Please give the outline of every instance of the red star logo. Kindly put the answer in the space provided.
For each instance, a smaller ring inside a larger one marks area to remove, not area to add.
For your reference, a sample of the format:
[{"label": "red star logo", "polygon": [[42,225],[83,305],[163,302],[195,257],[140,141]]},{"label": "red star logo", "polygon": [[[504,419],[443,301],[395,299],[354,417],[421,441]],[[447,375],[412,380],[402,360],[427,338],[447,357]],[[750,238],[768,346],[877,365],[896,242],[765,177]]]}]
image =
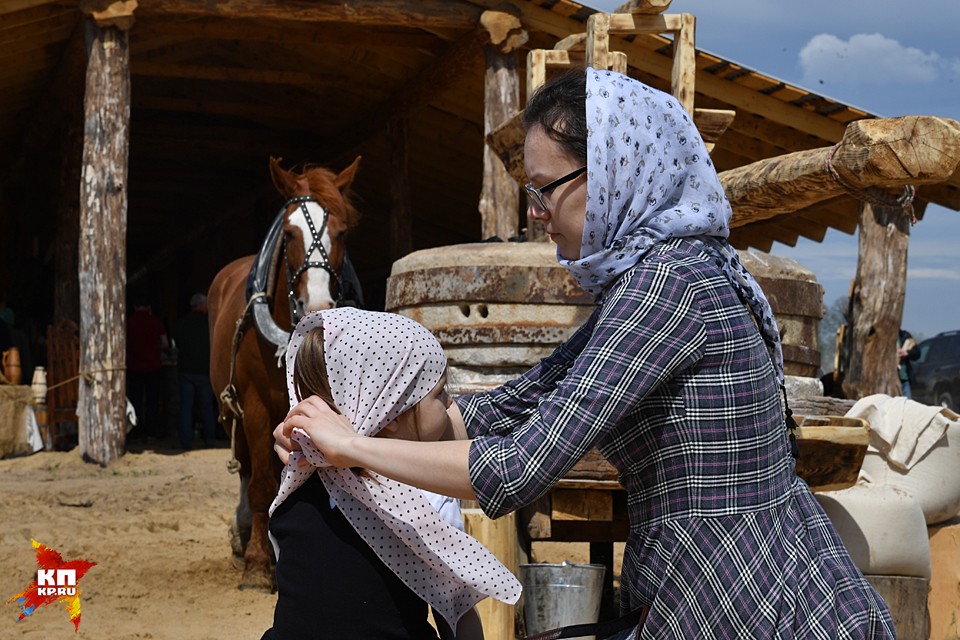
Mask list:
[{"label": "red star logo", "polygon": [[9,599],[6,604],[18,604],[22,610],[18,620],[22,620],[40,607],[60,600],[64,605],[77,632],[81,618],[80,591],[76,584],[95,563],[79,559],[65,562],[58,552],[32,539],[32,544],[36,551],[38,570],[38,577],[22,592]]}]

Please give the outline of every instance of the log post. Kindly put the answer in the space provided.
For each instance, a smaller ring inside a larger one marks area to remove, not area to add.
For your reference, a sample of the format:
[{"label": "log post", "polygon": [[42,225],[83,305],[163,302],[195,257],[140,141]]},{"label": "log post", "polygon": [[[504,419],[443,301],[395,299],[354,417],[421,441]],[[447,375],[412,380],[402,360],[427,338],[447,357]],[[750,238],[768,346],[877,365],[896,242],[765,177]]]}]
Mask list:
[{"label": "log post", "polygon": [[125,296],[128,146],[130,107],[130,84],[128,34],[136,1],[128,3],[92,3],[81,8],[93,18],[87,21],[88,53],[84,107],[84,133],[80,203],[81,233],[79,255],[81,314],[80,336],[81,346],[78,408],[79,446],[85,458],[105,466],[121,456],[124,448],[126,399],[125,378],[126,344]]},{"label": "log post", "polygon": [[391,175],[390,180],[391,205],[389,229],[389,249],[391,261],[395,261],[412,252],[412,221],[413,217],[409,184],[408,167],[407,122],[405,118],[397,118],[389,122],[387,138],[389,142]]},{"label": "log post", "polygon": [[960,168],[960,121],[931,116],[905,116],[897,118],[860,120],[850,123],[837,146],[800,151],[762,160],[720,173],[719,177],[734,211],[731,227],[735,228],[802,209],[834,197],[871,188],[897,190],[906,185],[938,184],[947,180]]},{"label": "log post", "polygon": [[[519,575],[518,556],[518,544],[516,514],[512,513],[495,520],[486,517],[480,509],[475,508],[462,509],[465,531],[483,544],[515,575]],[[483,625],[485,640],[515,640],[515,607],[487,597],[476,606]]]},{"label": "log post", "polygon": [[851,293],[847,323],[841,355],[842,387],[845,397],[855,399],[877,393],[898,396],[902,391],[897,371],[898,359],[896,353],[897,337],[901,322],[906,288],[907,253],[910,230],[910,219],[901,206],[885,206],[865,201],[861,206],[858,243],[859,247],[857,270]]},{"label": "log post", "polygon": [[[528,40],[528,35],[515,15],[499,11],[485,11],[481,17],[481,24],[490,35],[490,42],[484,46],[485,62],[484,108],[484,134],[488,135],[520,109],[517,48]],[[494,236],[504,240],[518,235],[520,202],[519,187],[513,180],[499,157],[487,144],[483,146],[483,178],[479,208],[481,216],[481,238],[486,239]]]}]

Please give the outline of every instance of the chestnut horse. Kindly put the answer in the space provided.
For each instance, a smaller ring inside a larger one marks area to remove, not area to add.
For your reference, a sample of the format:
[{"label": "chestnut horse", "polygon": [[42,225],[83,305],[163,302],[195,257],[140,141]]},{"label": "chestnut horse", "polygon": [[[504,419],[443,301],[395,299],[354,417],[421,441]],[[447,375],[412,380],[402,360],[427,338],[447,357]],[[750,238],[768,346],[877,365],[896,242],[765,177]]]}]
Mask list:
[{"label": "chestnut horse", "polygon": [[236,472],[238,462],[241,484],[239,507],[232,531],[234,554],[243,556],[244,570],[240,588],[273,589],[274,582],[267,528],[269,507],[278,490],[281,465],[273,449],[272,431],[289,410],[282,359],[292,329],[303,314],[343,304],[348,282],[356,280],[345,254],[345,234],[358,222],[358,214],[348,195],[360,157],[338,175],[321,167],[308,168],[299,173],[282,169],[277,158],[270,158],[270,169],[275,187],[287,200],[257,255],[233,260],[216,275],[208,292],[211,339],[210,377],[220,402],[220,420],[232,440],[234,458],[228,465]]}]

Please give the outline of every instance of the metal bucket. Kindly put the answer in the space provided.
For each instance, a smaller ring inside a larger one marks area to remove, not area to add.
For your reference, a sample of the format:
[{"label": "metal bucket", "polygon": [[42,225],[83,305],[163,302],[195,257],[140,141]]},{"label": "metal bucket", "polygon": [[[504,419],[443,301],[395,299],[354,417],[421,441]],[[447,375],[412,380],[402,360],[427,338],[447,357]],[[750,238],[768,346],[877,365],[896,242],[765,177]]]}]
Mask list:
[{"label": "metal bucket", "polygon": [[[599,617],[605,567],[597,564],[573,564],[565,561],[561,564],[521,564],[519,568],[524,590],[524,615],[527,636],[568,625],[596,623]],[[582,640],[592,640],[595,636],[583,636]]]}]

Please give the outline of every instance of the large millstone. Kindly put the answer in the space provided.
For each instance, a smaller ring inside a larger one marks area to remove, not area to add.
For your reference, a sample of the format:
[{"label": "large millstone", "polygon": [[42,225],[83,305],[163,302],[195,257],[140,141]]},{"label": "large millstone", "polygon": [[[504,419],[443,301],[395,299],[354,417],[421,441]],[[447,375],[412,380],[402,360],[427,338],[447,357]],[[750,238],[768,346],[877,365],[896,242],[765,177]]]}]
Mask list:
[{"label": "large millstone", "polygon": [[[566,340],[588,317],[594,308],[592,299],[556,261],[556,249],[552,243],[474,243],[427,249],[412,253],[394,263],[387,285],[385,309],[411,317],[433,331],[448,355],[450,391],[456,395],[492,388],[528,369]],[[812,273],[791,260],[767,254],[739,252],[746,267],[754,274],[770,301],[782,335],[786,372],[790,376],[816,376],[820,360],[817,342],[817,326],[822,313],[822,289]]]},{"label": "large millstone", "polygon": [[581,290],[569,273],[557,263],[555,246],[550,243],[479,243],[448,246],[413,252],[395,263],[387,283],[386,309],[408,316],[430,329],[444,347],[449,361],[448,379],[452,393],[457,395],[494,387],[526,370],[548,355],[586,321],[594,307],[592,298]]}]

